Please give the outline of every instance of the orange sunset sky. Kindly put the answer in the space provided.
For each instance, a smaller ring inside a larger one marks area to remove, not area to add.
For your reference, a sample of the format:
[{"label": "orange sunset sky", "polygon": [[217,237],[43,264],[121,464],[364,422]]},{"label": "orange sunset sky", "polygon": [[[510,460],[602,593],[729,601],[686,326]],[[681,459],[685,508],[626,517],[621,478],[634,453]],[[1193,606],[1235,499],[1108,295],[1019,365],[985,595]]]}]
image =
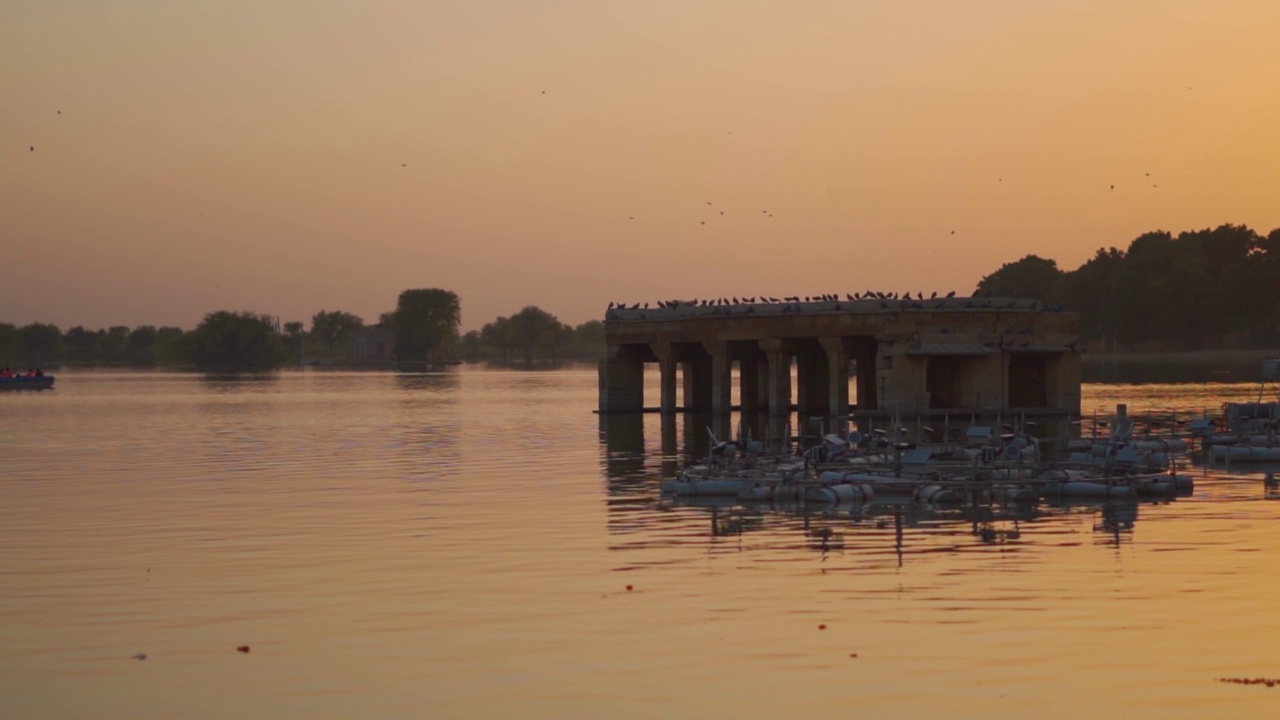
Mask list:
[{"label": "orange sunset sky", "polygon": [[534,303],[572,324],[601,316],[608,301],[880,290],[970,291],[983,274],[1031,252],[1073,269],[1101,246],[1125,247],[1138,233],[1243,223],[1265,233],[1280,225],[1280,2],[1091,0],[942,2],[612,1],[170,2],[9,2],[0,27],[0,321],[73,326],[168,324],[190,328],[212,309],[245,309],[304,321],[319,309],[344,309],[372,321],[409,287],[443,287],[459,293],[466,330]]}]

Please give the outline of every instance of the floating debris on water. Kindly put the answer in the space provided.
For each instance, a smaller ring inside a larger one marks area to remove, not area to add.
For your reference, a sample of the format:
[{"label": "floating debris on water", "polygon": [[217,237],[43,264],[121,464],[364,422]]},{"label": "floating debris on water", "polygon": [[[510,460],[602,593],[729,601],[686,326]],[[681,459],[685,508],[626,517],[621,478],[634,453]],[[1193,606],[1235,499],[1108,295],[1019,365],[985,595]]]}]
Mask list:
[{"label": "floating debris on water", "polygon": [[131,659],[139,661],[143,661],[147,659],[147,655],[144,653],[140,653],[133,655]]},{"label": "floating debris on water", "polygon": [[236,648],[238,652],[243,653],[250,653],[250,645],[241,645]]},{"label": "floating debris on water", "polygon": [[1218,682],[1243,685],[1264,685],[1270,689],[1280,683],[1280,679],[1270,678],[1218,678]]}]

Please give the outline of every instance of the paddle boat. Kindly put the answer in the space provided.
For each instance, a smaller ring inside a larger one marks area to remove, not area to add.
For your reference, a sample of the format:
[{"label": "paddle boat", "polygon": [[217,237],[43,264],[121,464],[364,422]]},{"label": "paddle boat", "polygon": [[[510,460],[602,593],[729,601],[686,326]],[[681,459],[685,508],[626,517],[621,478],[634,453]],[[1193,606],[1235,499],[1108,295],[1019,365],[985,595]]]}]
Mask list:
[{"label": "paddle boat", "polygon": [[4,377],[0,377],[0,391],[5,390],[42,390],[51,388],[55,379],[53,375],[46,375],[29,377],[25,376]]}]

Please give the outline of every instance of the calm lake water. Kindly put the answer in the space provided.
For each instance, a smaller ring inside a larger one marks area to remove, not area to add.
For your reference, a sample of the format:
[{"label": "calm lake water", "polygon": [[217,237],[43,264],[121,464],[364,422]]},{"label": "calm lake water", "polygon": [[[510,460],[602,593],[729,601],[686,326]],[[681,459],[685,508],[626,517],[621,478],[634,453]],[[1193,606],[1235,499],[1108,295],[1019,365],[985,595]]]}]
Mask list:
[{"label": "calm lake water", "polygon": [[[672,505],[659,499],[658,482],[683,462],[683,440],[703,430],[665,427],[658,415],[603,421],[597,417],[594,369],[523,372],[467,369],[436,375],[288,372],[269,379],[225,380],[166,373],[62,372],[54,392],[0,394],[0,718],[280,718],[1277,717],[1280,689],[1219,683],[1222,677],[1280,677],[1280,503],[1268,501],[1259,470],[1194,470],[1195,494],[1172,502],[1115,508],[1041,506],[1034,516],[844,511],[809,515]],[[1256,397],[1257,385],[1086,386],[1084,407],[1197,408]],[[973,533],[977,522],[991,523],[999,541],[986,544]]]}]

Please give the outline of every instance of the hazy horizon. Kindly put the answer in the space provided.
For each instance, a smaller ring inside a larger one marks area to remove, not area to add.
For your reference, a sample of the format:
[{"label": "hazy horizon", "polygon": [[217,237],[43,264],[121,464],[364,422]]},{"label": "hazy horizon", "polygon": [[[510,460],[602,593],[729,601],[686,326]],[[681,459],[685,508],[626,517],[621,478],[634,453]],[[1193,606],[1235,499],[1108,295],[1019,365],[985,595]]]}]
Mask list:
[{"label": "hazy horizon", "polygon": [[76,325],[195,325],[207,311],[244,309],[307,322],[317,310],[346,310],[374,322],[406,288],[442,287],[461,297],[464,331],[532,303],[573,324],[600,317],[609,301],[861,291],[969,291],[984,274],[1032,252],[1072,269],[1103,246],[1124,247],[1141,232],[1245,224],[1263,233],[1280,226],[1280,48],[1270,35],[1280,20],[1280,5],[1268,2],[954,3],[746,2],[661,3],[465,2],[347,4],[322,0],[300,7],[283,3],[30,3],[10,7],[0,31],[0,248],[0,322]]}]

